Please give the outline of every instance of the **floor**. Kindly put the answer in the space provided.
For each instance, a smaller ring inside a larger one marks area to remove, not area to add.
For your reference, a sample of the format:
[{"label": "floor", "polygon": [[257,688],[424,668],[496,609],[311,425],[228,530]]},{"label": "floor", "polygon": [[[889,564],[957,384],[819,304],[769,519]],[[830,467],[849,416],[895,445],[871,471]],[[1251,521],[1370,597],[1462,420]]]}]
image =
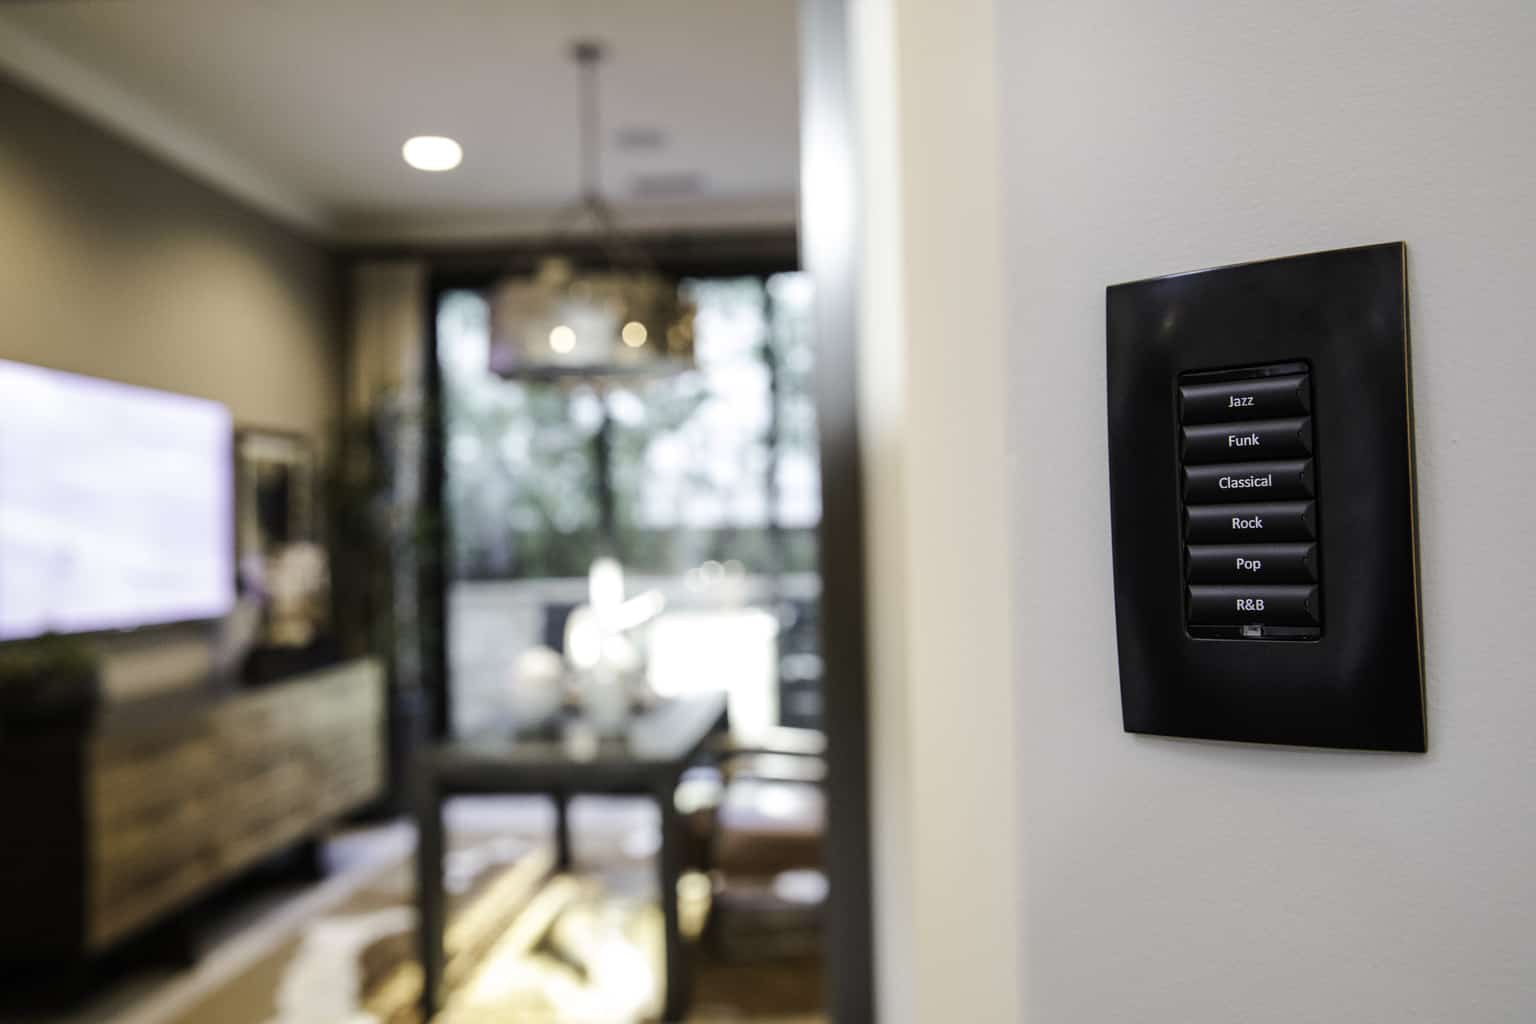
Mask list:
[{"label": "floor", "polygon": [[[281,938],[303,927],[306,921],[341,903],[374,874],[413,850],[413,829],[401,823],[350,830],[332,839],[325,848],[326,877],[318,883],[299,876],[283,862],[266,867],[212,900],[199,918],[194,935],[193,964],[178,964],[176,955],[143,950],[106,960],[83,984],[90,993],[82,999],[68,999],[59,984],[74,984],[72,977],[37,979],[36,991],[25,998],[28,1008],[16,1010],[10,1001],[0,1002],[0,1021],[18,1024],[160,1024],[173,1019],[202,994],[241,972]],[[35,987],[7,977],[6,992]]]},{"label": "floor", "polygon": [[[0,1021],[15,1024],[216,1024],[205,1008],[281,947],[288,945],[399,866],[413,848],[414,832],[407,824],[392,823],[351,830],[334,838],[324,849],[327,873],[319,882],[303,879],[281,863],[220,895],[197,920],[193,962],[183,965],[142,955],[106,964],[89,979],[84,998],[75,979],[0,978],[3,993],[31,988],[24,1008],[0,994]],[[626,1003],[593,1003],[593,991],[640,992],[630,1003],[643,1003],[651,947],[649,915],[657,916],[649,870],[638,870],[659,846],[655,810],[642,801],[595,799],[575,802],[572,827],[578,873],[549,882],[539,899],[565,908],[545,942],[560,948],[536,955],[513,935],[492,948],[468,985],[457,1012],[444,1013],[444,1024],[496,1019],[631,1020],[640,1011],[601,1009]],[[824,1018],[800,1005],[788,1013],[770,993],[797,986],[804,991],[790,1003],[815,1003],[820,974],[795,964],[744,968],[704,962],[699,971],[696,1021],[819,1024]],[[456,800],[446,811],[449,830],[526,837],[547,837],[554,819],[548,803],[536,798]],[[309,966],[289,968],[285,986],[314,984],[335,989],[346,984],[319,951]],[[348,1000],[332,990],[331,1024],[374,1024],[382,1019],[358,1008],[338,1009]],[[511,1017],[486,1007],[512,1007],[510,984],[524,1001],[534,991],[545,1010]],[[319,1024],[311,1009],[278,1010],[265,1024]],[[592,966],[577,985],[570,967],[585,955]],[[773,1012],[752,1011],[767,990]],[[571,1008],[550,1015],[551,1005]],[[448,885],[455,884],[450,860]]]}]

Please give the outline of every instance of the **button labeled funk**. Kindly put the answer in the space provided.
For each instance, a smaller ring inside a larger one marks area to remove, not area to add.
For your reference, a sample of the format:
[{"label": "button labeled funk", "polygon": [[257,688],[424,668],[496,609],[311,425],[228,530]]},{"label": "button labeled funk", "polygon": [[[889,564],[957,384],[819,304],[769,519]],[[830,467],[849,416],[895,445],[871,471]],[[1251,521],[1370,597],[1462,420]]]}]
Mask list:
[{"label": "button labeled funk", "polygon": [[1285,458],[1310,455],[1312,447],[1311,420],[1304,418],[1272,420],[1241,424],[1213,424],[1184,427],[1183,432],[1183,458],[1188,463],[1206,463]]},{"label": "button labeled funk", "polygon": [[1315,536],[1315,502],[1297,502],[1232,505],[1191,506],[1186,509],[1186,535],[1190,543],[1236,544],[1246,541],[1263,542],[1313,540]]}]

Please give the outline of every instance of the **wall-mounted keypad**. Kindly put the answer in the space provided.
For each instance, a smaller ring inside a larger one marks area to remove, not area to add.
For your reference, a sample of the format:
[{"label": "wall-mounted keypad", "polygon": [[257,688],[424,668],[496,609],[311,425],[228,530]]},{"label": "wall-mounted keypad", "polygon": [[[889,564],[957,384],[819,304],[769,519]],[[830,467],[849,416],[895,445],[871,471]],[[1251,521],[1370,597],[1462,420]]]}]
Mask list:
[{"label": "wall-mounted keypad", "polygon": [[1391,243],[1196,271],[1110,285],[1105,292],[1105,393],[1114,601],[1122,719],[1127,732],[1203,739],[1420,752],[1426,747],[1422,617],[1419,605],[1406,247]]},{"label": "wall-mounted keypad", "polygon": [[1186,624],[1192,636],[1258,639],[1311,639],[1321,635],[1318,515],[1310,377],[1305,363],[1286,363],[1245,369],[1182,374],[1179,381],[1181,498],[1183,508]]}]

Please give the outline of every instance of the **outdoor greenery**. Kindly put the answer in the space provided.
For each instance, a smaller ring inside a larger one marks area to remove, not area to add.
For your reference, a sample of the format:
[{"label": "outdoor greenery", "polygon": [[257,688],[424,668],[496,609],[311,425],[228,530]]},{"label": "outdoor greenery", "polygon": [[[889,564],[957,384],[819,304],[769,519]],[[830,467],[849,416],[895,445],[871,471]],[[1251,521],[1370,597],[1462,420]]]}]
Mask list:
[{"label": "outdoor greenery", "polygon": [[500,380],[488,371],[489,310],[481,293],[449,292],[438,309],[447,451],[447,502],[455,579],[489,579],[582,576],[605,542],[601,528],[595,436],[608,420],[616,554],[637,572],[678,573],[707,559],[740,561],[750,572],[814,570],[819,499],[814,411],[810,392],[812,361],[809,281],[797,273],[761,278],[687,281],[688,297],[698,306],[698,369],[668,378],[601,390],[593,386]]}]

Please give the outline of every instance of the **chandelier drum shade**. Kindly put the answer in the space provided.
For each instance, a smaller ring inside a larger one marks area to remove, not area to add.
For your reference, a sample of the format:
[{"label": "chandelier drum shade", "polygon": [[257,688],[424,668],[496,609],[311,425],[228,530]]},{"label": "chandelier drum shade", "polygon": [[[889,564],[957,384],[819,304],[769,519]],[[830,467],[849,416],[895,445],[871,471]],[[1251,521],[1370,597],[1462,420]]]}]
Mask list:
[{"label": "chandelier drum shade", "polygon": [[[580,127],[583,187],[581,199],[555,219],[549,254],[537,260],[533,274],[503,278],[490,290],[490,371],[505,378],[590,380],[668,374],[693,367],[694,307],[680,296],[677,279],[660,273],[644,249],[624,237],[600,189],[597,72],[604,51],[598,43],[582,42],[572,48],[582,87]],[[559,238],[582,220],[590,221],[604,259],[602,268],[584,269],[559,252]]]},{"label": "chandelier drum shade", "polygon": [[543,258],[532,276],[507,278],[498,283],[490,297],[491,332],[490,371],[506,378],[615,377],[666,374],[693,366],[694,310],[680,298],[676,281],[647,269],[616,268],[602,271],[579,271],[564,257]]}]

